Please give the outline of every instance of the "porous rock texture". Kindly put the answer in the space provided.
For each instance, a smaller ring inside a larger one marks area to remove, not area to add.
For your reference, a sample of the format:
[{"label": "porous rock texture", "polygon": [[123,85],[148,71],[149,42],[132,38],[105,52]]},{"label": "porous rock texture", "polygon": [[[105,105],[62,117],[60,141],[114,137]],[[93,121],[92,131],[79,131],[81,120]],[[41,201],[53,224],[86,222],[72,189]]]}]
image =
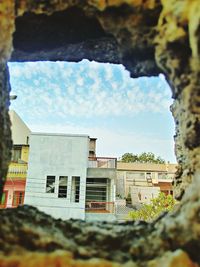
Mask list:
[{"label": "porous rock texture", "polygon": [[0,246],[1,250],[0,261],[0,266],[148,266],[152,267],[163,266],[199,266],[200,262],[200,115],[200,7],[199,0],[67,0],[50,0],[46,1],[22,0],[0,1],[0,92],[2,96],[0,100],[0,175],[4,178],[9,157],[10,141],[9,121],[7,111],[8,107],[9,79],[6,62],[10,60],[16,61],[45,60],[65,60],[78,61],[84,58],[104,62],[121,63],[125,65],[133,77],[157,75],[160,71],[164,74],[172,90],[174,102],[171,108],[176,124],[175,147],[177,159],[180,165],[175,182],[176,195],[181,201],[173,213],[164,215],[154,222],[149,224],[143,222],[119,224],[99,223],[87,223],[73,220],[65,222],[53,219],[33,208],[25,206],[17,209],[1,211],[0,238]]}]

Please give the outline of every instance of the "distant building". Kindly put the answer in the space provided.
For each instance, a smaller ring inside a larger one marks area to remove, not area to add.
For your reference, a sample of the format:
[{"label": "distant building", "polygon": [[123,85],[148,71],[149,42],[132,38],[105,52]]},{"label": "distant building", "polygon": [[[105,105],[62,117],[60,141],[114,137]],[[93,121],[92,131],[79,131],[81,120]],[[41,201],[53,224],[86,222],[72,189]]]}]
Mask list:
[{"label": "distant building", "polygon": [[116,158],[100,158],[96,157],[96,139],[85,135],[35,133],[34,133],[30,137],[30,142],[29,165],[26,185],[25,204],[29,204],[34,206],[48,214],[56,218],[68,219],[73,218],[85,220],[114,220],[115,183],[116,177]]},{"label": "distant building", "polygon": [[129,163],[117,162],[117,172],[116,191],[117,195],[123,198],[127,197],[130,193],[132,200],[132,204],[149,203],[150,199],[154,198],[161,192],[173,195],[172,182],[174,178],[177,166],[176,164],[164,164],[142,163]]},{"label": "distant building", "polygon": [[89,143],[89,157],[92,157],[90,158],[95,157],[96,157],[96,142],[97,138],[90,138]]},{"label": "distant building", "polygon": [[28,145],[29,143],[29,136],[31,132],[27,125],[24,122],[20,117],[14,110],[10,110],[9,113],[10,118],[11,122],[11,124],[12,140],[14,145]]},{"label": "distant building", "polygon": [[13,144],[11,161],[9,165],[8,171],[1,201],[0,202],[0,208],[9,208],[16,207],[23,204],[24,202],[25,187],[27,171],[28,167],[28,160],[29,146],[28,144],[29,140],[29,136],[31,132],[30,130],[15,111],[11,110],[9,113],[12,125],[11,126],[12,138]]}]

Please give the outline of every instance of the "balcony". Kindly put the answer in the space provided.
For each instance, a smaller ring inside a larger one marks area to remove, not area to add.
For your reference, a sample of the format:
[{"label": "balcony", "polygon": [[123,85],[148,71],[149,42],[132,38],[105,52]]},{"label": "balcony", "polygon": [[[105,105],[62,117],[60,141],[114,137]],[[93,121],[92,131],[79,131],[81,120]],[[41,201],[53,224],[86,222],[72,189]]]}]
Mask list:
[{"label": "balcony", "polygon": [[158,182],[167,182],[172,183],[172,182],[174,179],[175,174],[171,173],[173,174],[167,173],[158,173]]},{"label": "balcony", "polygon": [[7,177],[11,177],[12,178],[17,177],[26,178],[27,173],[28,165],[27,163],[13,163],[13,162],[9,164],[8,172]]},{"label": "balcony", "polygon": [[88,168],[101,168],[110,169],[114,169],[116,168],[117,160],[116,158],[97,157],[89,157],[88,160]]},{"label": "balcony", "polygon": [[105,202],[89,201],[91,202],[86,202],[86,209],[85,207],[86,212],[91,213],[110,213],[114,214],[115,210],[115,207],[114,202]]}]

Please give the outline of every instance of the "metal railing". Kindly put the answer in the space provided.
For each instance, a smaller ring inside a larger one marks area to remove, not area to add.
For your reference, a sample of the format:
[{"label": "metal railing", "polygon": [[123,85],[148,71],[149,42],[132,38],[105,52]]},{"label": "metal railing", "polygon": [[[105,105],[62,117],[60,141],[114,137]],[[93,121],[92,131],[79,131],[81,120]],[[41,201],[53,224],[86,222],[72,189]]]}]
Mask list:
[{"label": "metal railing", "polygon": [[99,157],[89,157],[88,160],[88,167],[91,168],[116,168],[117,159],[115,158]]},{"label": "metal railing", "polygon": [[97,213],[115,213],[115,207],[114,202],[100,202],[93,201],[89,202],[86,202],[86,206],[85,208],[86,212]]},{"label": "metal railing", "polygon": [[129,214],[131,211],[135,211],[135,209],[130,207],[126,206],[126,204],[121,204],[115,203],[115,215],[117,220],[120,221],[127,221],[131,219],[129,216]]}]

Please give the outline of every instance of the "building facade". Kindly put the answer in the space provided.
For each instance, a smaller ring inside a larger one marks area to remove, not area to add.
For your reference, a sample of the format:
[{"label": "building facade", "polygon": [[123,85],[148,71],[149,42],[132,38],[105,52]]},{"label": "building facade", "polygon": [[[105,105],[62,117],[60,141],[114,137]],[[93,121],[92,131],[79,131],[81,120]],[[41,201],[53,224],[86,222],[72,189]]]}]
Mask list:
[{"label": "building facade", "polygon": [[30,137],[30,142],[29,165],[26,185],[25,204],[29,204],[35,206],[42,211],[56,218],[68,219],[72,218],[85,220],[94,218],[95,216],[99,219],[108,217],[114,213],[114,208],[116,169],[116,159],[100,158],[96,158],[96,139],[92,138],[86,135],[54,134],[33,133]]},{"label": "building facade", "polygon": [[116,191],[117,195],[123,198],[127,198],[129,194],[132,200],[132,204],[135,205],[142,203],[149,203],[151,199],[156,197],[161,192],[173,195],[173,191],[172,182],[174,178],[177,166],[176,164],[164,164],[142,163],[129,163],[117,162],[117,172]]},{"label": "building facade", "polygon": [[12,126],[11,127],[13,146],[12,151],[12,157],[9,166],[5,184],[4,187],[3,194],[2,198],[0,202],[0,208],[11,208],[16,207],[24,204],[25,187],[28,164],[29,144],[28,146],[29,136],[31,131],[22,120],[16,112],[11,110],[9,113],[11,121]]}]

